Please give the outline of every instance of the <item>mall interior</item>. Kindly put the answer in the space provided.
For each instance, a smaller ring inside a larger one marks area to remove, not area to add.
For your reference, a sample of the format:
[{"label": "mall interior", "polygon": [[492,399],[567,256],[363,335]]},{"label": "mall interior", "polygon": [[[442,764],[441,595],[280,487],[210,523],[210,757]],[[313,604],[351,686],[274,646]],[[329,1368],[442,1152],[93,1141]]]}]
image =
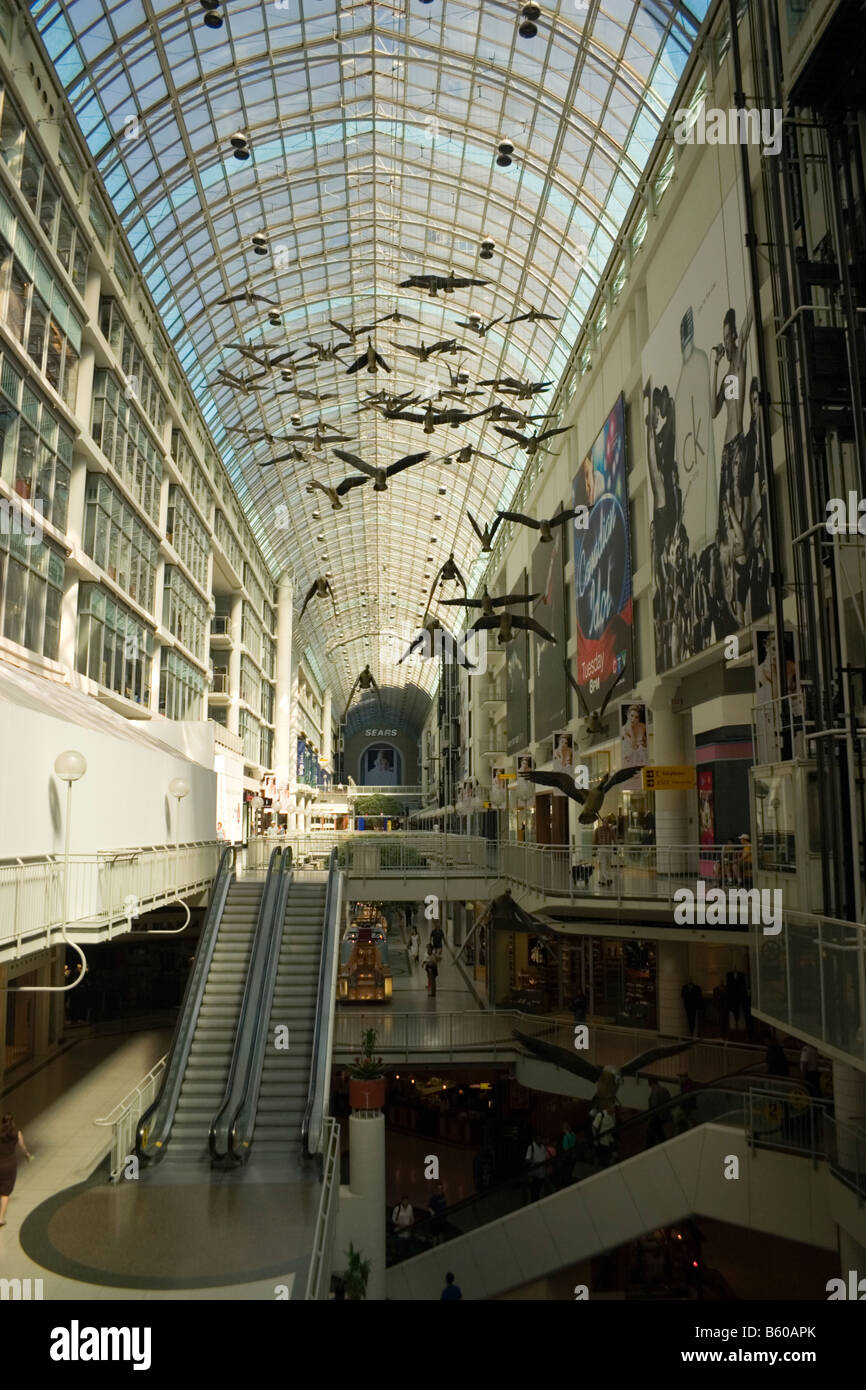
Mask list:
[{"label": "mall interior", "polygon": [[270,0],[0,0],[0,1009],[0,1281],[4,1297],[100,1300],[824,1300],[866,1289],[866,5],[858,0]]}]

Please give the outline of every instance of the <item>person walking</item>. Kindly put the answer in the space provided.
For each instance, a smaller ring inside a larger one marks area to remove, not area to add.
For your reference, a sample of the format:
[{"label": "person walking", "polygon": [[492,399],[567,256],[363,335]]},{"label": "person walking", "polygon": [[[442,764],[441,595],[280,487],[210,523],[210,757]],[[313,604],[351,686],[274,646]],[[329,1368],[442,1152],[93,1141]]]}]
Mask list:
[{"label": "person walking", "polygon": [[648,1105],[650,1117],[647,1128],[646,1149],[664,1141],[666,1137],[665,1131],[666,1117],[661,1116],[654,1113],[672,1099],[671,1094],[660,1082],[657,1077],[651,1077],[650,1082],[650,1091]]},{"label": "person walking", "polygon": [[419,960],[420,946],[420,937],[416,926],[412,924],[409,940],[409,958],[412,963],[417,964]]},{"label": "person walking", "polygon": [[558,1187],[565,1187],[573,1171],[575,1159],[576,1136],[570,1123],[565,1122],[562,1127],[562,1132],[558,1151],[557,1174]]},{"label": "person walking", "polygon": [[696,1036],[696,1025],[699,1012],[703,1009],[703,994],[701,989],[690,976],[680,992],[687,1018],[689,1035]]},{"label": "person walking", "polygon": [[530,1202],[536,1202],[542,1194],[548,1170],[549,1158],[544,1140],[540,1135],[536,1135],[528,1147],[525,1158],[528,1168],[528,1175],[530,1187]]},{"label": "person walking", "polygon": [[439,1244],[444,1238],[444,1234],[447,1211],[447,1201],[443,1182],[438,1181],[435,1186],[428,1209],[431,1220],[430,1226],[432,1242],[434,1246]]},{"label": "person walking", "polygon": [[441,961],[444,942],[444,935],[440,927],[436,925],[431,932],[430,943],[430,948],[437,962]]},{"label": "person walking", "polygon": [[18,1151],[19,1147],[29,1161],[33,1157],[26,1145],[22,1132],[18,1129],[14,1116],[11,1112],[5,1112],[0,1119],[0,1227],[5,1225],[8,1202],[14,1188],[17,1176]]},{"label": "person walking", "polygon": [[820,1091],[820,1077],[817,1051],[812,1045],[804,1043],[801,1053],[799,1063],[802,1080],[813,1096],[818,1096]]},{"label": "person walking", "polygon": [[601,1167],[606,1167],[616,1160],[616,1126],[615,1103],[612,1099],[604,1103],[601,1109],[596,1112],[592,1122],[592,1138],[596,1161]]},{"label": "person walking", "polygon": [[427,954],[422,964],[427,974],[427,993],[432,997],[436,997],[436,986],[438,974],[438,966],[436,958],[429,946]]},{"label": "person walking", "polygon": [[412,1243],[412,1231],[415,1219],[414,1210],[407,1195],[403,1195],[399,1203],[394,1209],[392,1215],[392,1223],[396,1232],[399,1254],[399,1258],[404,1258],[411,1253]]},{"label": "person walking", "polygon": [[456,1301],[462,1299],[462,1292],[459,1286],[455,1282],[455,1277],[453,1272],[448,1271],[445,1276],[445,1286],[440,1296],[440,1301]]}]

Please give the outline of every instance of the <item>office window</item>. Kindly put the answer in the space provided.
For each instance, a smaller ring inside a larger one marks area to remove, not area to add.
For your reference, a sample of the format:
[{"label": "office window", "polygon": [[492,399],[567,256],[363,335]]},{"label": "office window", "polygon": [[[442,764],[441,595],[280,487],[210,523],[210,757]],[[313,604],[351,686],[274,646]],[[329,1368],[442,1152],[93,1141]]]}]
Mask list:
[{"label": "office window", "polygon": [[160,713],[171,719],[183,720],[187,719],[198,720],[203,717],[203,697],[206,684],[205,675],[176,652],[164,649],[161,664],[159,706]]},{"label": "office window", "polygon": [[77,193],[81,194],[84,178],[84,168],[69,135],[61,124],[60,132],[59,153],[60,161]]},{"label": "office window", "polygon": [[94,440],[142,508],[154,522],[158,521],[162,470],[161,457],[144,424],[138,417],[115,374],[106,370],[97,370],[94,375],[91,430]]},{"label": "office window", "polygon": [[21,498],[38,505],[45,520],[65,532],[67,521],[69,480],[72,457],[73,440],[59,422],[50,407],[40,400],[4,357],[0,367],[0,471]]},{"label": "office window", "polygon": [[209,629],[207,604],[176,566],[167,566],[165,572],[163,606],[163,623],[176,638],[196,658],[202,662],[205,658]]},{"label": "office window", "polygon": [[52,660],[58,660],[60,614],[65,566],[63,556],[45,543],[34,543],[32,536],[25,536],[23,532],[0,528],[0,615],[4,637]]},{"label": "office window", "polygon": [[77,670],[105,687],[140,704],[149,704],[152,665],[153,635],[134,614],[97,584],[80,584],[77,653]]},{"label": "office window", "polygon": [[149,612],[153,611],[155,577],[158,557],[158,543],[152,534],[142,525],[137,516],[127,505],[120,494],[103,475],[89,474],[86,486],[85,519],[83,549],[129,596]]},{"label": "office window", "polygon": [[175,485],[169,489],[169,503],[166,530],[168,539],[197,584],[204,590],[207,582],[208,557],[210,548],[208,534],[185,495]]}]

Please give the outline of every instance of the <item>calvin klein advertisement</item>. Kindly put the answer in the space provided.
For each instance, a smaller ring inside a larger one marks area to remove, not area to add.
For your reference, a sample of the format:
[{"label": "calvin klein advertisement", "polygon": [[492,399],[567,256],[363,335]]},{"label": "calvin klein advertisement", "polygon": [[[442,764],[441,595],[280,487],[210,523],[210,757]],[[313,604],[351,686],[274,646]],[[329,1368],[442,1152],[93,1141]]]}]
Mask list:
[{"label": "calvin klein advertisement", "polygon": [[[533,701],[534,739],[540,742],[567,722],[566,678],[562,663],[566,645],[564,575],[564,551],[567,527],[561,526],[553,529],[553,542],[539,542],[533,554],[531,591],[540,595],[532,609],[532,617],[556,638],[555,645],[534,634],[529,638],[532,651],[534,680]],[[554,515],[562,509],[558,503],[551,511]]]},{"label": "calvin klein advertisement", "polygon": [[651,491],[651,543],[654,589],[653,609],[657,672],[666,671],[768,613],[770,572],[764,512],[764,463],[751,301],[747,294],[741,211],[734,188],[662,314],[642,355],[646,431]]},{"label": "calvin klein advertisement", "polygon": [[627,482],[626,473],[624,397],[620,395],[573,482],[573,505],[577,513],[573,521],[577,648],[577,679],[589,710],[600,708],[606,692],[623,670],[625,690],[632,684],[632,596]]}]

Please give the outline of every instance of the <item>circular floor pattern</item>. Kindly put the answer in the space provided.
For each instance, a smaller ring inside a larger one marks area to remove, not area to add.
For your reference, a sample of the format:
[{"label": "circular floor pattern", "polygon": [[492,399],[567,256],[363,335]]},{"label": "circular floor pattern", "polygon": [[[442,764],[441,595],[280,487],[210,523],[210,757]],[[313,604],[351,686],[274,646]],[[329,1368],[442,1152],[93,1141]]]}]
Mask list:
[{"label": "circular floor pattern", "polygon": [[112,1287],[163,1289],[205,1288],[248,1283],[299,1270],[308,1261],[320,1191],[317,1184],[247,1183],[158,1185],[139,1180],[112,1184],[92,1180],[56,1194],[29,1213],[20,1231],[20,1244],[33,1261],[64,1277]]}]

